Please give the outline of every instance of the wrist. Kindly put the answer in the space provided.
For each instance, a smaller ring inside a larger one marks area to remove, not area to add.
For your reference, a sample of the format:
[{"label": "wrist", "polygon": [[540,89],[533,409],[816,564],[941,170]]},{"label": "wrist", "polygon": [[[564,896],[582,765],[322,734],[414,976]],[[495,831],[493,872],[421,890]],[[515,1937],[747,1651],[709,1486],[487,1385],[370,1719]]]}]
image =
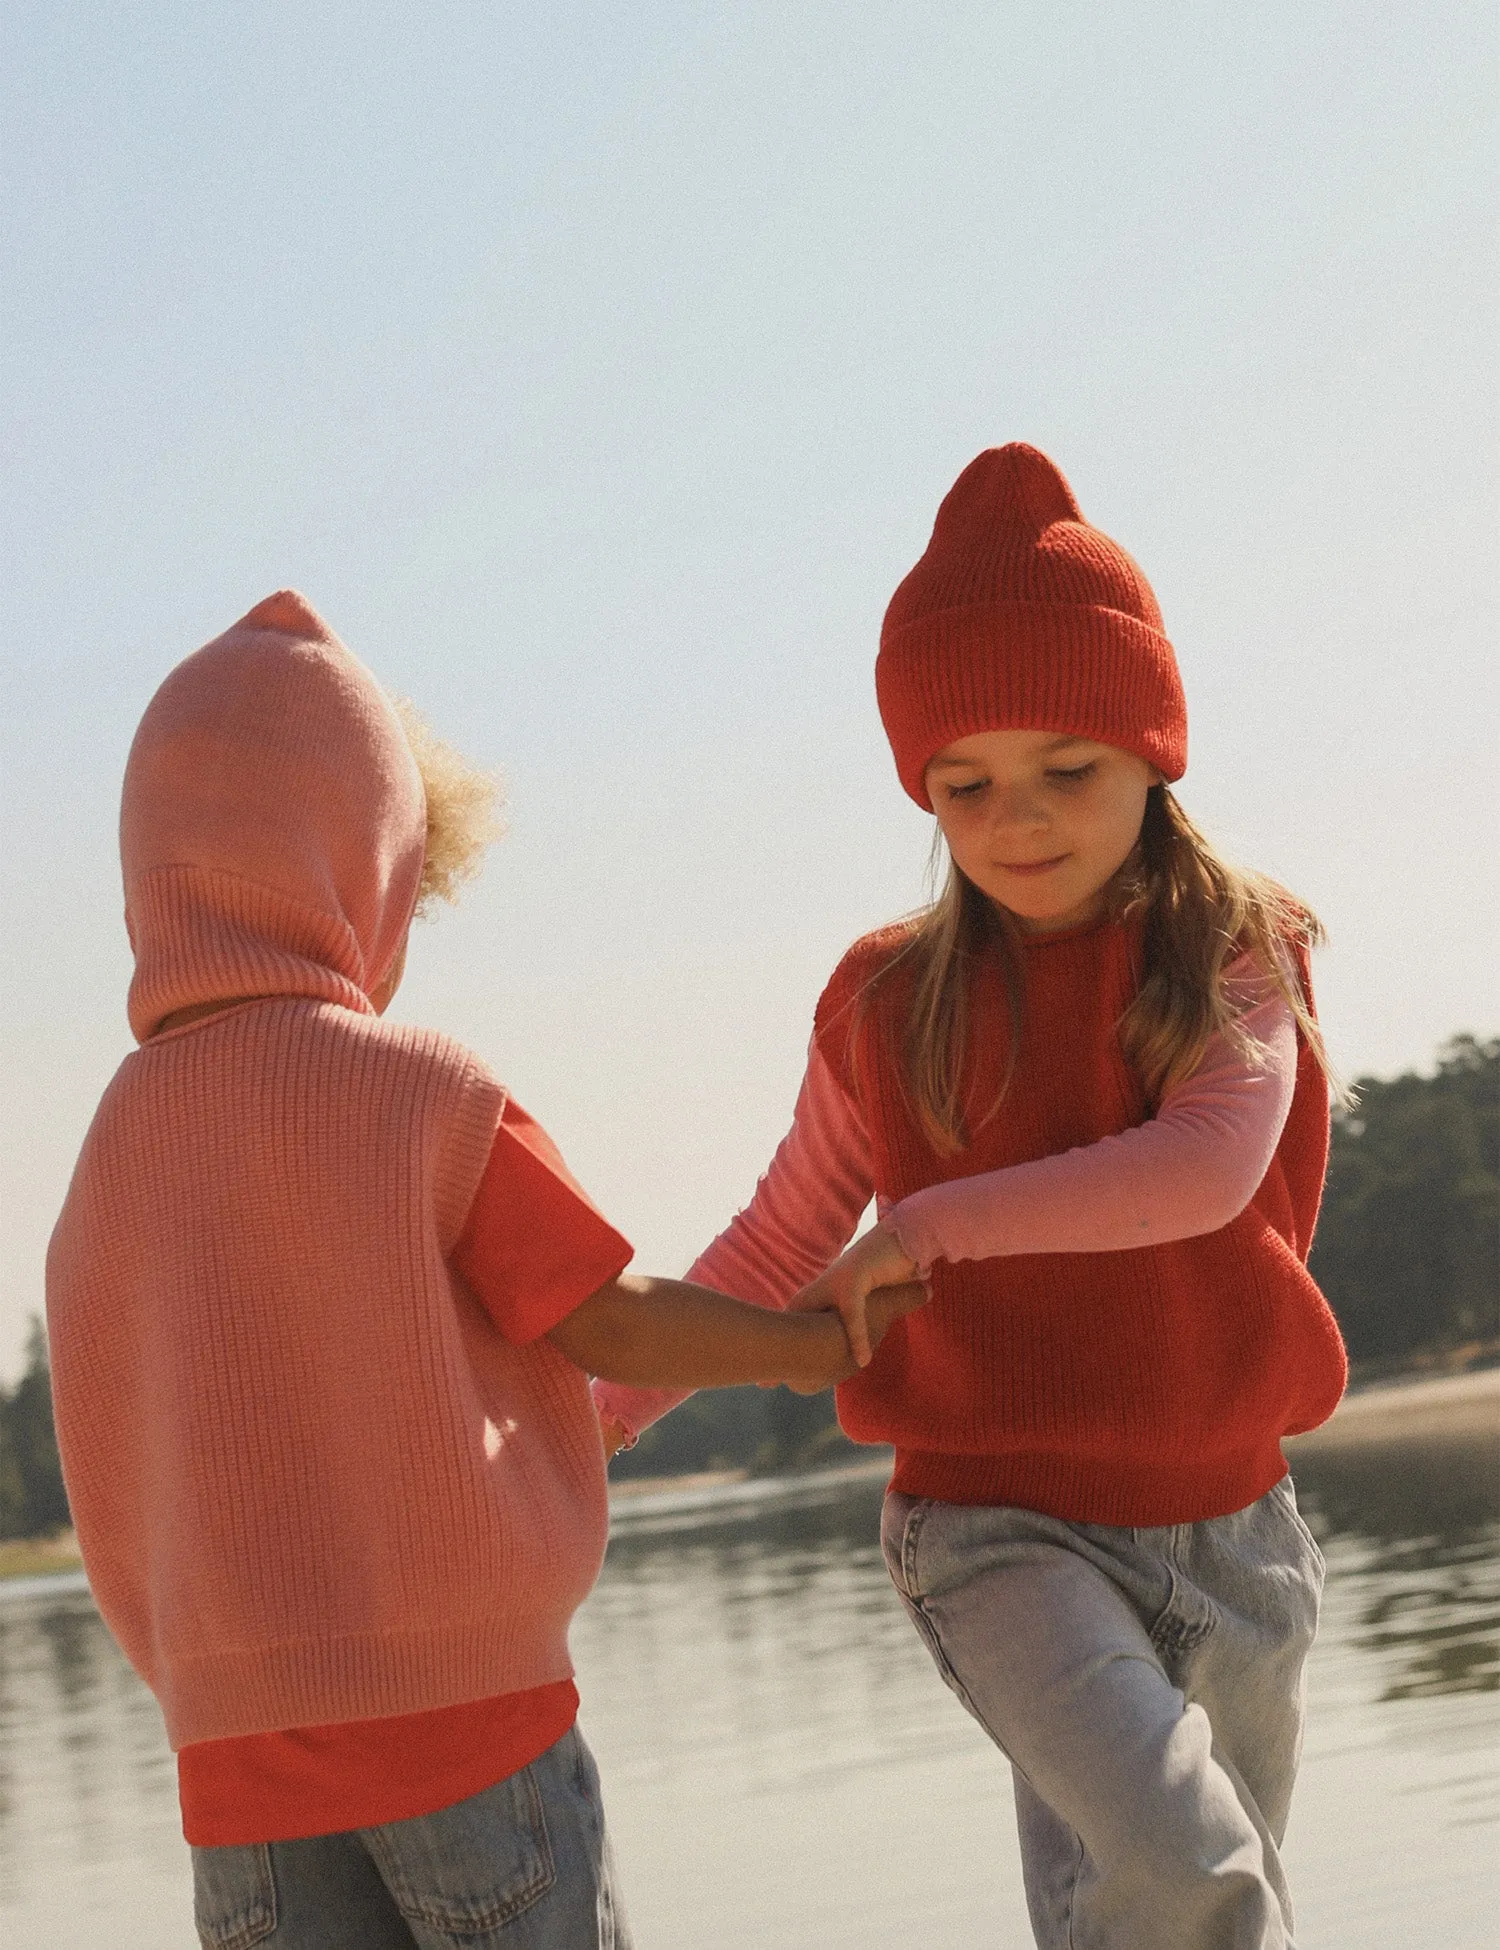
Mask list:
[{"label": "wrist", "polygon": [[816,1391],[828,1386],[833,1373],[852,1359],[847,1333],[838,1314],[832,1311],[814,1311],[786,1317],[796,1323],[798,1342],[789,1366],[793,1371],[781,1377],[788,1385]]}]

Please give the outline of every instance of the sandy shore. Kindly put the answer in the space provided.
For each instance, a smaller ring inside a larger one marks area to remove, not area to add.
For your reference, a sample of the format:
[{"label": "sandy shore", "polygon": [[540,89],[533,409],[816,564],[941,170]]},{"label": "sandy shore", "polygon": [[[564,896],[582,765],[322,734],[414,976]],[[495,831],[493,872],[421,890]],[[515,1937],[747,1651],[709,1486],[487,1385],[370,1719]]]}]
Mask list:
[{"label": "sandy shore", "polygon": [[1350,1447],[1360,1444],[1414,1439],[1500,1437],[1500,1371],[1500,1367],[1460,1374],[1387,1384],[1348,1394],[1329,1422],[1317,1430],[1288,1440],[1287,1446],[1294,1456],[1311,1450]]},{"label": "sandy shore", "polygon": [[74,1533],[69,1530],[50,1537],[0,1541],[0,1579],[45,1577],[82,1568]]}]

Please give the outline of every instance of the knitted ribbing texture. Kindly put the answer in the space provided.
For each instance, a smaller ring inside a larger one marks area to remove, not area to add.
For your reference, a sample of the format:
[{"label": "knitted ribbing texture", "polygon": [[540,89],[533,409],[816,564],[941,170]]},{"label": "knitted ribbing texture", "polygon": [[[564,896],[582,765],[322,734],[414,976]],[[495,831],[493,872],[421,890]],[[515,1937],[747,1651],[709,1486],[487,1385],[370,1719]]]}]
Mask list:
[{"label": "knitted ribbing texture", "polygon": [[48,1258],[49,1314],[60,1448],[83,1555],[103,1617],[162,1705],[172,1746],[229,1735],[414,1712],[568,1677],[567,1622],[596,1577],[607,1525],[600,1445],[584,1376],[544,1341],[512,1348],[446,1266],[487,1157],[505,1095],[470,1054],[444,1038],[311,1000],[266,1000],[161,1037],[125,1061],[94,1118]]},{"label": "knitted ribbing texture", "polygon": [[[1202,1520],[1246,1506],[1284,1474],[1280,1437],[1321,1423],[1341,1396],[1346,1371],[1338,1327],[1304,1266],[1320,1196],[1328,1133],[1327,1089],[1311,1051],[1302,1047],[1292,1108],[1269,1172],[1245,1211],[1210,1235],[1132,1251],[1017,1256],[933,1266],[931,1303],[893,1326],[871,1365],[837,1391],[840,1422],[855,1440],[896,1445],[895,1488],[939,1500],[1028,1507],[1071,1521],[1142,1526]],[[1139,984],[1140,940],[1133,926],[1113,921],[1065,937],[1034,937],[1022,945],[1023,1027],[1013,1077],[996,1109],[1012,1027],[999,956],[981,957],[970,984],[968,1146],[955,1156],[936,1150],[911,1107],[896,1064],[911,988],[904,970],[868,987],[906,937],[898,927],[866,938],[845,956],[818,1005],[818,1046],[862,1108],[871,1137],[876,1195],[894,1202],[933,1183],[1065,1152],[1141,1123],[1152,1111],[1120,1048],[1115,1026]]]},{"label": "knitted ribbing texture", "polygon": [[[506,1094],[475,1056],[443,1036],[380,1020],[371,998],[404,941],[423,868],[426,812],[421,779],[395,712],[379,685],[301,598],[283,590],[173,670],[147,708],[127,765],[120,826],[127,918],[137,962],[129,1015],[142,1047],[123,1062],[92,1121],[48,1255],[48,1311],[59,1447],[85,1565],[103,1616],[163,1707],[172,1744],[406,1714],[568,1678],[567,1624],[600,1565],[607,1521],[602,1449],[584,1375],[545,1341],[512,1347],[447,1265],[487,1162]],[[217,1002],[220,1013],[162,1028],[178,1012]]]},{"label": "knitted ribbing texture", "polygon": [[932,809],[923,774],[935,754],[962,737],[992,729],[1051,730],[1134,751],[1171,782],[1186,768],[1186,708],[1175,658],[1150,584],[1126,550],[1086,522],[1066,481],[1048,457],[1020,442],[982,453],[964,470],[941,504],[928,548],[895,592],[884,618],[875,674],[879,707],[904,789],[927,811]]}]

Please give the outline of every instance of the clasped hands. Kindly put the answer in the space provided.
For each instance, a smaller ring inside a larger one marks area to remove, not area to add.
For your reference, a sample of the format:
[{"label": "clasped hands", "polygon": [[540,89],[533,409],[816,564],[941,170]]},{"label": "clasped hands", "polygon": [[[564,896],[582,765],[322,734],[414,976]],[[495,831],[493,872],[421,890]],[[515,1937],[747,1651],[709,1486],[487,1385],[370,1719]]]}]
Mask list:
[{"label": "clasped hands", "polygon": [[788,1304],[788,1311],[836,1311],[841,1318],[854,1362],[861,1368],[868,1364],[892,1322],[926,1302],[927,1291],[919,1282],[919,1267],[905,1252],[894,1232],[879,1224],[850,1245],[819,1277],[807,1285]]},{"label": "clasped hands", "polygon": [[[906,1254],[894,1232],[878,1224],[850,1245],[820,1276],[799,1291],[787,1304],[786,1312],[837,1312],[850,1347],[847,1373],[819,1383],[818,1388],[848,1377],[868,1364],[894,1321],[924,1304],[929,1297],[915,1262]],[[611,1414],[600,1416],[606,1456],[611,1457],[626,1443],[628,1433]],[[797,1392],[817,1392],[817,1388],[799,1388]]]}]

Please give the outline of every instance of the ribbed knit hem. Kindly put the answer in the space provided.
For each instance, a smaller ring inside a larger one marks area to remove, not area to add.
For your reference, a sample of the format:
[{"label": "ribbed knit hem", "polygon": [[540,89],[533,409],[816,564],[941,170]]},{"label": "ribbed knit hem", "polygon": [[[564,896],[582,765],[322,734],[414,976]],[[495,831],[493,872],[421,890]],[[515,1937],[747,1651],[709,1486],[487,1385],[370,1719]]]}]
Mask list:
[{"label": "ribbed knit hem", "polygon": [[566,1639],[568,1616],[550,1621],[503,1614],[404,1634],[374,1633],[282,1641],[273,1645],[227,1648],[196,1657],[163,1658],[154,1679],[173,1751],[192,1743],[299,1726],[379,1719],[454,1705],[569,1679],[573,1672]]},{"label": "ribbed knit hem", "polygon": [[1088,603],[1000,600],[945,609],[883,634],[876,670],[877,699],[903,787],[924,810],[933,810],[924,779],[925,767],[934,754],[963,736],[998,727],[1042,729],[1092,739],[1138,754],[1170,782],[1182,777],[1187,757],[1186,707],[1172,646],[1160,630],[1119,611]]},{"label": "ribbed knit hem", "polygon": [[1243,1509],[1267,1492],[1287,1471],[1279,1441],[1272,1440],[1249,1452],[1189,1465],[1119,1460],[1096,1461],[1045,1453],[985,1456],[898,1449],[890,1488],[905,1495],[961,1504],[1025,1508],[1066,1521],[1141,1528],[1204,1521]]}]

